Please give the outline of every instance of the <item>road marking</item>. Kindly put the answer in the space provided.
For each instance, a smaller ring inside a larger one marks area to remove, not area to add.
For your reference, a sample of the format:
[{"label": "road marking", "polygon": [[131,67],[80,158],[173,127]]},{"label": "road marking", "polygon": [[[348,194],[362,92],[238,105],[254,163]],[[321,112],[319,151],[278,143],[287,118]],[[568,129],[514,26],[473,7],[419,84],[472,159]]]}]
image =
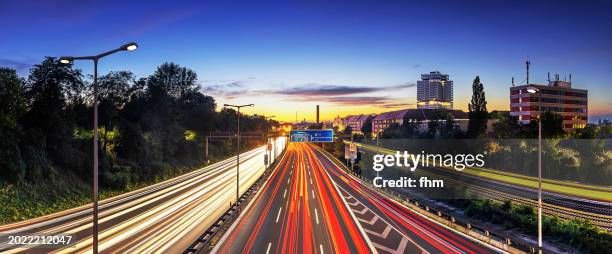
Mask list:
[{"label": "road marking", "polygon": [[277,213],[276,223],[278,223],[282,209],[282,207],[280,207],[279,210],[278,215]]},{"label": "road marking", "polygon": [[318,213],[316,207],[314,211],[315,211],[315,214],[316,224],[319,224]]},{"label": "road marking", "polygon": [[283,198],[285,198],[287,193],[287,189],[284,190]]},{"label": "road marking", "polygon": [[310,180],[311,185],[313,185],[313,182],[311,177]]},{"label": "road marking", "polygon": [[322,244],[318,245],[320,246],[320,253],[323,254],[324,254],[323,248]]},{"label": "road marking", "polygon": [[290,178],[287,180],[287,184],[289,184]]},{"label": "road marking", "polygon": [[266,254],[269,254],[271,247],[271,242],[269,242],[266,252]]},{"label": "road marking", "polygon": [[314,190],[311,190],[313,199],[315,198]]}]

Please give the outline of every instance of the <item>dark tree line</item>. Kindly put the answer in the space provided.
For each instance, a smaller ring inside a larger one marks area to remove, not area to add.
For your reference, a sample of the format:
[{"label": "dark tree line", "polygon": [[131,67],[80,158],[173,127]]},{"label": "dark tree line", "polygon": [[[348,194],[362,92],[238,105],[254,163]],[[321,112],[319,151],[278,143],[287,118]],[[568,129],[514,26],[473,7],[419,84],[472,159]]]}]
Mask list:
[{"label": "dark tree line", "polygon": [[[100,77],[98,81],[99,101],[99,140],[101,185],[108,188],[122,189],[132,183],[152,181],[179,173],[204,164],[204,140],[207,135],[218,130],[235,133],[237,113],[228,108],[217,112],[215,99],[201,93],[196,72],[173,63],[163,63],[149,77],[137,78],[130,71],[115,71]],[[32,67],[27,78],[20,78],[13,69],[0,68],[0,183],[9,184],[32,183],[43,180],[53,183],[53,179],[68,178],[89,182],[91,178],[92,152],[92,90],[90,81],[81,71],[51,58],[47,59]],[[267,131],[273,123],[261,117],[241,115],[241,131]],[[212,159],[226,157],[235,153],[231,140],[212,140],[208,149]],[[244,148],[251,147],[266,140],[244,140]]]}]

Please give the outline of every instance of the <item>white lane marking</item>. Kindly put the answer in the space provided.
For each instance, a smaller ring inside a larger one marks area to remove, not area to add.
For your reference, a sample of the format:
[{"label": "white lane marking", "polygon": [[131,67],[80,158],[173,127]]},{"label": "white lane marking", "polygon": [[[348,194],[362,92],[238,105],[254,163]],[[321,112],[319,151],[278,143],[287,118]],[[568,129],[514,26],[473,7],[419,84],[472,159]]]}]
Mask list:
[{"label": "white lane marking", "polygon": [[271,249],[271,243],[270,241],[267,247],[266,254],[270,254],[269,253]]},{"label": "white lane marking", "polygon": [[323,254],[324,254],[323,248],[322,244],[319,245],[320,249],[320,253]]},{"label": "white lane marking", "polygon": [[313,185],[313,182],[311,177],[310,180],[311,185]]},{"label": "white lane marking", "polygon": [[287,193],[287,189],[284,190],[283,198],[285,198]]},{"label": "white lane marking", "polygon": [[315,211],[315,214],[316,224],[319,224],[318,213],[316,207],[314,211]]},{"label": "white lane marking", "polygon": [[280,207],[279,210],[278,215],[277,213],[276,223],[278,223],[282,209],[282,207]]},{"label": "white lane marking", "polygon": [[315,197],[314,190],[311,190],[312,196],[314,200]]},{"label": "white lane marking", "polygon": [[290,178],[287,180],[287,184],[289,184]]},{"label": "white lane marking", "polygon": [[384,232],[380,233],[371,230],[365,229],[363,230],[366,232],[373,235],[377,236],[381,238],[386,239],[389,233],[390,233],[392,229],[393,228],[388,225],[386,225],[386,228],[382,231]]}]

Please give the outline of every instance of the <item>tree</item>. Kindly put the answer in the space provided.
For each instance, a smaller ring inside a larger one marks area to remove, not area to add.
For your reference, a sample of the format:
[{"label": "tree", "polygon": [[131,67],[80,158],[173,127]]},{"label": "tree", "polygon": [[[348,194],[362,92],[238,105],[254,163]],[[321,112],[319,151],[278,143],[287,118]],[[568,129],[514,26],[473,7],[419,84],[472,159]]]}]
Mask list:
[{"label": "tree", "polygon": [[180,98],[185,94],[199,90],[199,86],[197,83],[197,74],[193,71],[185,67],[182,67],[174,63],[170,63],[166,62],[159,66],[153,75],[150,76],[148,80],[149,87],[158,89],[175,98]]},{"label": "tree", "polygon": [[485,96],[484,87],[480,80],[479,76],[476,76],[473,82],[472,88],[473,92],[472,96],[471,101],[468,106],[469,110],[468,136],[473,138],[477,137],[481,135],[486,131],[487,125],[488,115],[486,105],[487,104]]},{"label": "tree", "polygon": [[405,115],[403,121],[402,128],[402,132],[403,138],[414,138],[419,136],[419,123],[410,120],[408,115]]},{"label": "tree", "polygon": [[563,121],[563,117],[557,114],[553,113],[549,111],[547,111],[542,114],[542,136],[545,138],[555,138],[563,136],[564,132],[562,123]]},{"label": "tree", "polygon": [[347,127],[343,130],[343,134],[352,134],[352,130],[353,131],[351,126],[345,126]]},{"label": "tree", "polygon": [[364,134],[365,138],[371,138],[372,130],[372,121],[373,117],[371,116],[369,116],[363,124],[361,128],[361,132]]},{"label": "tree", "polygon": [[[88,154],[84,152],[91,143],[82,143],[74,140],[74,131],[78,118],[83,116],[75,113],[75,109],[84,107],[85,85],[81,71],[52,58],[46,58],[41,63],[36,65],[30,70],[30,74],[25,84],[24,96],[29,110],[24,114],[22,123],[25,131],[23,143],[31,147],[26,153],[24,161],[28,161],[29,165],[28,172],[34,178],[43,176],[42,173],[49,170],[51,165],[45,161],[49,158],[54,167],[59,167],[76,172],[86,177],[88,172]],[[37,166],[33,166],[33,161],[38,161]]]},{"label": "tree", "polygon": [[432,114],[428,116],[428,130],[426,134],[427,137],[432,138],[436,137],[443,138],[452,138],[462,135],[461,131],[456,125],[453,116],[449,111],[441,109],[433,110]]},{"label": "tree", "polygon": [[128,71],[118,71],[116,72],[111,72],[99,78],[98,82],[99,118],[101,125],[104,129],[101,134],[102,147],[102,151],[107,151],[108,139],[108,133],[113,131],[115,124],[118,120],[120,110],[129,100],[132,86],[134,86],[135,80],[134,74]]},{"label": "tree", "polygon": [[497,122],[493,124],[493,130],[497,138],[503,138],[507,139],[512,138],[517,138],[521,128],[517,116],[512,116],[506,112],[505,114],[501,114]]},{"label": "tree", "polygon": [[403,137],[402,128],[398,123],[392,123],[389,127],[385,128],[381,134],[381,138],[384,139],[399,139]]},{"label": "tree", "polygon": [[19,140],[19,130],[18,121],[25,109],[24,101],[21,97],[21,92],[23,80],[18,77],[15,70],[0,67],[0,170],[0,180],[5,179],[12,182],[17,182],[23,178],[25,173],[25,165],[22,159],[20,148],[18,144]]}]

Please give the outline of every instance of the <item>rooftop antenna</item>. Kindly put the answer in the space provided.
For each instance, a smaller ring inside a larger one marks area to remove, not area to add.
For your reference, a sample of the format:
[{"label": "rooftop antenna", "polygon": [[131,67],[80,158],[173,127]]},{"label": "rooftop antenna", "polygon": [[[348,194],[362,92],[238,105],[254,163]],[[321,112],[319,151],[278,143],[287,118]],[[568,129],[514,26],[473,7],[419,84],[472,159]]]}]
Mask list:
[{"label": "rooftop antenna", "polygon": [[550,72],[548,72],[548,77],[547,82],[550,83]]},{"label": "rooftop antenna", "polygon": [[530,62],[528,59],[526,62],[526,81],[527,85],[531,84],[529,82],[529,72]]},{"label": "rooftop antenna", "polygon": [[514,77],[512,77],[512,85],[514,88],[515,84]]},{"label": "rooftop antenna", "polygon": [[572,80],[572,76],[570,72],[569,77],[569,81],[571,84]]}]

